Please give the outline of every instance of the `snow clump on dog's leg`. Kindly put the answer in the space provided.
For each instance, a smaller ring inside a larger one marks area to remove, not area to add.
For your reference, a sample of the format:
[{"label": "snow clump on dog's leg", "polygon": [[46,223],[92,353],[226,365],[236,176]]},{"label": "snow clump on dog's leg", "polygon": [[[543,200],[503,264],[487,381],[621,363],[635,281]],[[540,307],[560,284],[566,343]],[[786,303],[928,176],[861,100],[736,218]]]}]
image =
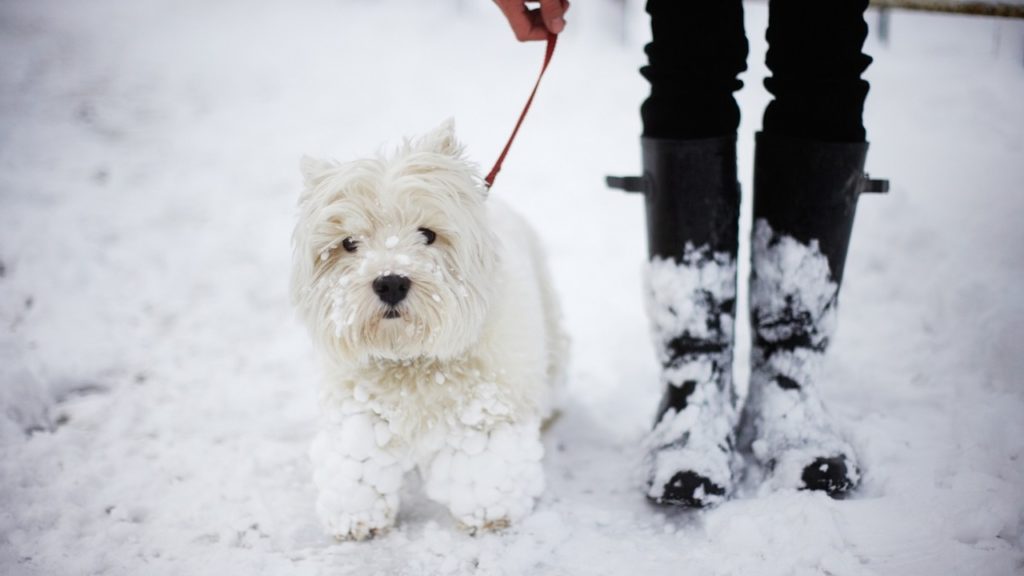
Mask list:
[{"label": "snow clump on dog's leg", "polygon": [[501,529],[524,518],[531,510],[544,488],[542,458],[544,451],[541,441],[539,420],[532,419],[518,424],[499,424],[490,431],[466,429],[462,435],[451,434],[447,440],[447,445],[438,451],[424,472],[426,494],[431,498],[448,507],[453,517],[469,532]]},{"label": "snow clump on dog's leg", "polygon": [[369,412],[357,412],[343,415],[334,413],[335,418],[325,424],[312,443],[310,454],[314,470],[314,482],[318,490],[316,508],[319,518],[330,534],[339,540],[363,540],[381,535],[393,525],[399,504],[398,494],[406,467],[389,449],[391,435],[385,422]]}]

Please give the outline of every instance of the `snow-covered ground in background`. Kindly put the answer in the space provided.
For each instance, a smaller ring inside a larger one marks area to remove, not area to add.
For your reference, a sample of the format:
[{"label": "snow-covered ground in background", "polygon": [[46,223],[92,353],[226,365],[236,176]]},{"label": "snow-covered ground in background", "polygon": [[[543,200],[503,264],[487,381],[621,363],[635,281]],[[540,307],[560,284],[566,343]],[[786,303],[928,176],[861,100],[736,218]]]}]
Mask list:
[{"label": "snow-covered ground in background", "polygon": [[[605,190],[602,175],[637,170],[645,15],[639,0],[629,0],[625,17],[608,1],[577,2],[536,104],[493,191],[528,215],[546,242],[574,342],[569,399],[546,438],[548,490],[531,518],[504,533],[473,538],[456,531],[443,511],[410,489],[395,532],[374,542],[337,544],[320,534],[306,449],[314,433],[316,374],[309,343],[288,306],[286,275],[301,153],[350,159],[454,117],[471,156],[488,168],[504,141],[541,63],[542,45],[517,45],[491,2],[102,0],[87,2],[17,0],[0,4],[0,572],[5,575],[100,574],[779,574],[1020,574],[1024,569],[1024,65],[1024,22],[894,12],[887,45],[872,35],[868,124],[871,174],[893,179],[890,196],[862,198],[842,296],[838,334],[822,391],[859,449],[867,474],[854,498],[839,502],[814,493],[760,493],[754,488],[709,513],[673,512],[646,504],[633,469],[659,397],[658,376],[643,311],[641,273],[645,250],[641,198]],[[741,180],[749,193],[752,137],[767,97],[762,87],[766,6],[746,6],[752,51],[742,99]],[[745,383],[749,332],[740,315],[737,376]]]}]

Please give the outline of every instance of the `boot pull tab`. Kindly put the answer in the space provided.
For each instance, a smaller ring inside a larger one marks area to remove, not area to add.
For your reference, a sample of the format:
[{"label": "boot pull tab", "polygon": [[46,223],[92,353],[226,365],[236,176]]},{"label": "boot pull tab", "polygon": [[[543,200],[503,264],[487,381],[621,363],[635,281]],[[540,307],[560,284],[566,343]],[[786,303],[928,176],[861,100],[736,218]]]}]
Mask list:
[{"label": "boot pull tab", "polygon": [[865,173],[862,180],[863,183],[861,193],[881,194],[885,194],[889,192],[890,183],[888,179],[872,179],[869,174]]},{"label": "boot pull tab", "polygon": [[606,183],[607,187],[620,190],[631,193],[644,193],[646,190],[646,178],[642,176],[606,176]]}]

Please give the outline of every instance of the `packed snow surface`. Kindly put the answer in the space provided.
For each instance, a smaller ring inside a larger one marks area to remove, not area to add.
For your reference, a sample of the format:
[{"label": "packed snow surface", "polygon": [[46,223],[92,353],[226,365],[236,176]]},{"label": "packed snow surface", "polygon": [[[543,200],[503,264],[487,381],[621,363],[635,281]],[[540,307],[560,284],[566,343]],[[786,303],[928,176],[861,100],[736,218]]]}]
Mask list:
[{"label": "packed snow surface", "polygon": [[[491,2],[98,0],[87,2],[35,0],[0,4],[0,573],[7,575],[100,574],[506,574],[1013,575],[1024,569],[1024,248],[1024,106],[1024,22],[892,12],[884,44],[874,30],[869,38],[868,171],[892,179],[892,193],[860,201],[830,354],[822,368],[820,393],[860,456],[862,486],[844,502],[820,494],[742,486],[734,498],[709,512],[679,512],[647,505],[638,469],[661,389],[658,363],[649,340],[642,282],[645,255],[642,199],[603,188],[603,175],[635,173],[639,165],[639,105],[647,88],[638,73],[648,29],[640,0],[575,2],[552,65],[492,192],[528,216],[546,245],[574,344],[566,401],[544,437],[545,490],[534,513],[504,532],[470,537],[408,479],[394,531],[370,542],[338,544],[323,535],[316,516],[314,478],[307,448],[317,431],[317,365],[286,295],[300,156],[355,158],[455,117],[468,153],[486,172],[508,135],[539,69],[544,46],[517,44]],[[768,97],[762,88],[766,4],[746,5],[751,52],[741,99],[740,178],[749,193],[753,136]],[[745,391],[750,337],[745,310],[748,245],[738,259],[737,385]],[[358,471],[375,490],[393,486],[395,470]]]}]

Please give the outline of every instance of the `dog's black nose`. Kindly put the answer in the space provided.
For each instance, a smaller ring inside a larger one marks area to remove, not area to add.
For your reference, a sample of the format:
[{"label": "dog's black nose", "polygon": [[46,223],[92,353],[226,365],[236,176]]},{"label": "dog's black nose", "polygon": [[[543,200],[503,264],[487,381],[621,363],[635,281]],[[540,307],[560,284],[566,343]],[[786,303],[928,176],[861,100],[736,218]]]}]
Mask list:
[{"label": "dog's black nose", "polygon": [[411,285],[411,281],[407,277],[395,275],[385,275],[375,279],[372,285],[374,291],[383,302],[393,306],[397,304],[405,298]]}]

